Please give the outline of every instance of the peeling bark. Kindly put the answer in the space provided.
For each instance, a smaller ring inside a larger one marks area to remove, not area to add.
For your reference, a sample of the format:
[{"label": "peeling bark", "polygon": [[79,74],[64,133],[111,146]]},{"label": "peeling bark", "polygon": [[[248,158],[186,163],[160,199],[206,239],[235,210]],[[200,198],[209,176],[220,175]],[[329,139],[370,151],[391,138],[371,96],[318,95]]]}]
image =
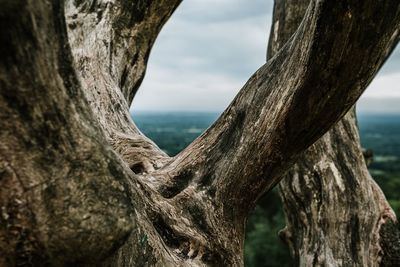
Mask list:
[{"label": "peeling bark", "polygon": [[[280,184],[280,190],[286,213],[287,227],[279,234],[288,244],[294,257],[297,266],[395,266],[400,263],[399,244],[400,244],[398,223],[395,215],[380,189],[370,176],[362,153],[356,119],[355,110],[353,109],[326,134],[307,150],[288,173]],[[306,11],[309,1],[284,1],[276,0],[274,8],[274,16],[267,56],[271,58],[284,44],[298,28]],[[387,50],[388,57],[395,46]]]},{"label": "peeling bark", "polygon": [[272,188],[306,148],[319,138],[350,109],[384,61],[386,51],[393,46],[400,21],[400,10],[398,0],[336,3],[329,1],[311,1],[303,22],[294,35],[273,58],[252,76],[228,108],[213,126],[176,157],[170,158],[138,130],[129,116],[129,105],[143,77],[150,49],[162,26],[181,1],[74,0],[52,1],[17,0],[12,2],[0,1],[1,38],[0,85],[1,130],[0,147],[1,265],[68,266],[243,266],[244,226],[248,213],[262,194]]}]

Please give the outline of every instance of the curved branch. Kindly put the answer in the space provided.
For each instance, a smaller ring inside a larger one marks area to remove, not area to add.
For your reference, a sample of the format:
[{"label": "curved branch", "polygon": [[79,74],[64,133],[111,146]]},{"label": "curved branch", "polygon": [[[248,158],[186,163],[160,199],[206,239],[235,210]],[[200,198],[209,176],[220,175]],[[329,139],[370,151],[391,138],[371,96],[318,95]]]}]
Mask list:
[{"label": "curved branch", "polygon": [[[395,0],[379,2],[372,1],[354,1],[337,2],[329,1],[311,1],[303,22],[295,34],[279,53],[253,75],[218,121],[183,152],[176,157],[175,161],[162,170],[161,175],[166,172],[172,177],[169,184],[160,189],[166,197],[174,197],[186,188],[185,184],[200,187],[215,197],[221,205],[223,214],[233,221],[244,217],[260,195],[274,186],[279,180],[285,170],[303,151],[320,137],[351,108],[377,71],[383,60],[385,52],[392,47],[399,28],[400,16],[400,4]],[[182,172],[191,174],[182,176]]]},{"label": "curved branch", "polygon": [[82,1],[66,0],[66,18],[68,26],[68,32],[76,67],[82,82],[85,94],[104,132],[114,148],[136,173],[150,172],[162,166],[162,162],[168,161],[168,156],[140,132],[134,124],[129,113],[129,106],[144,77],[150,51],[159,32],[166,21],[177,7],[182,0],[144,1],[131,1],[127,0],[107,1]]},{"label": "curved branch", "polygon": [[148,58],[152,47],[162,27],[178,6],[182,0],[136,1],[123,0],[109,1],[104,0],[98,1],[81,1],[67,0],[66,11],[70,40],[79,60],[89,60],[95,67],[99,67],[110,76],[120,89],[126,101],[131,103],[144,77]]}]

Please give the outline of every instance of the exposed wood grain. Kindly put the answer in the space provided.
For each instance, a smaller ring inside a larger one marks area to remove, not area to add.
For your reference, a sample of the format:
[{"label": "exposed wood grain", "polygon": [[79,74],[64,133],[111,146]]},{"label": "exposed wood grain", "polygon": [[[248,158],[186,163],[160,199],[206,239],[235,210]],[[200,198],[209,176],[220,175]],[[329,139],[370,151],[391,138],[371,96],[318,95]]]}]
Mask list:
[{"label": "exposed wood grain", "polygon": [[[370,176],[362,154],[354,108],[326,134],[308,149],[299,159],[280,184],[280,189],[285,208],[287,226],[281,233],[281,237],[290,245],[297,266],[393,266],[400,261],[398,252],[395,248],[400,241],[396,227],[390,227],[386,230],[385,224],[396,225],[397,220],[382,192]],[[274,16],[267,56],[272,58],[299,26],[305,13],[309,0],[301,1],[282,1],[276,0],[274,8]],[[386,246],[380,245],[387,239],[386,235],[390,235],[390,245]],[[388,58],[395,45],[387,51]]]},{"label": "exposed wood grain", "polygon": [[249,211],[261,195],[273,187],[304,150],[319,138],[350,109],[375,74],[395,40],[400,20],[398,0],[336,2],[325,0],[311,1],[303,21],[295,34],[271,60],[253,75],[217,122],[178,156],[170,158],[136,128],[129,115],[128,107],[143,77],[150,49],[162,26],[181,1],[66,0],[65,11],[61,1],[0,1],[1,38],[0,85],[1,130],[0,149],[0,186],[1,212],[0,243],[3,248],[0,260],[3,265],[111,266],[243,266],[244,225]]}]

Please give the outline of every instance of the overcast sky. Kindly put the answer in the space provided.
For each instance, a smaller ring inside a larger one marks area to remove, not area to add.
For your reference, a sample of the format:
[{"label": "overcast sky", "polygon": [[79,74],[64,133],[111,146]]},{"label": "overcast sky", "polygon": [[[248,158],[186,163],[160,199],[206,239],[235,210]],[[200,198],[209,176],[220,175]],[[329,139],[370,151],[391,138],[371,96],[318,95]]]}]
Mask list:
[{"label": "overcast sky", "polygon": [[[146,76],[142,85],[133,103],[133,110],[142,111],[223,111],[251,75],[265,62],[266,48],[272,17],[273,0],[184,0],[162,30],[151,53]],[[400,112],[400,45],[361,98],[358,107],[358,111]]]}]

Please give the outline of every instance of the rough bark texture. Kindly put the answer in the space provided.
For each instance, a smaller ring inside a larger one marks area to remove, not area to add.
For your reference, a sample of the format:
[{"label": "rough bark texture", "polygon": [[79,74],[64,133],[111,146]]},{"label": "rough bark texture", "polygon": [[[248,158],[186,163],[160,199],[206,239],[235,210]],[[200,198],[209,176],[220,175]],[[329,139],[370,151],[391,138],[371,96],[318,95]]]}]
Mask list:
[{"label": "rough bark texture", "polygon": [[[354,108],[346,116],[302,155],[280,184],[280,189],[287,220],[287,226],[281,233],[282,238],[288,243],[295,258],[296,266],[396,266],[400,264],[399,237],[398,222],[383,194],[369,174],[361,149]],[[268,58],[272,58],[298,28],[309,4],[310,0],[296,1],[275,0],[274,15],[268,51]],[[388,56],[392,49],[387,52]]]},{"label": "rough bark texture", "polygon": [[103,258],[132,231],[135,225],[133,206],[126,180],[130,176],[109,146],[105,146],[106,141],[83,94],[73,67],[64,21],[63,8],[57,1],[53,2],[21,1],[7,2],[1,1],[1,34],[0,49],[1,53],[0,76],[1,93],[0,98],[1,117],[0,122],[0,191],[1,206],[0,241],[1,252],[0,265],[4,266],[23,265],[66,265],[75,261],[82,262]]},{"label": "rough bark texture", "polygon": [[76,0],[62,1],[0,1],[1,41],[0,90],[0,176],[1,222],[0,227],[1,265],[72,266],[87,265],[108,266],[243,266],[244,225],[249,211],[261,195],[278,183],[282,176],[303,151],[319,138],[350,109],[375,74],[395,40],[400,20],[400,5],[397,0],[336,3],[332,1],[312,1],[297,32],[273,58],[253,75],[228,108],[213,126],[176,157],[170,158],[136,128],[129,115],[129,105],[143,77],[150,49],[162,26],[178,5],[180,1]]}]

